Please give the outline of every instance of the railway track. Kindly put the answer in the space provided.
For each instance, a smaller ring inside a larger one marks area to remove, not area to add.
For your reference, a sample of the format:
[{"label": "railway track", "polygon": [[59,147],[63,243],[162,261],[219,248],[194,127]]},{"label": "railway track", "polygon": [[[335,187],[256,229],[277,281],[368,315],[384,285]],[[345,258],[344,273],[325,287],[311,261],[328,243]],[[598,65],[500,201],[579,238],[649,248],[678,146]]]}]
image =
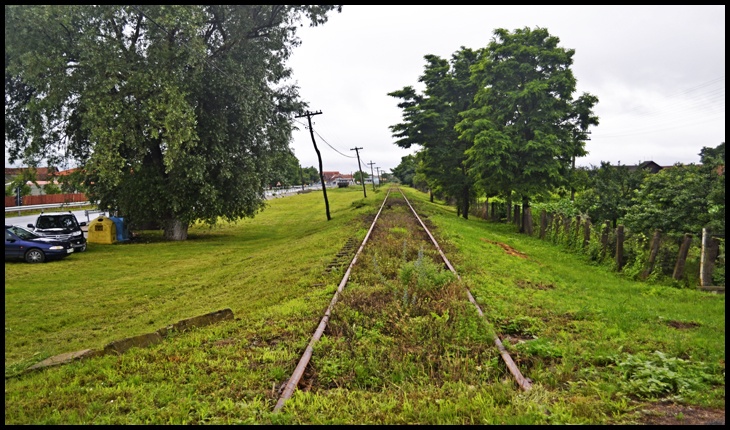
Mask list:
[{"label": "railway track", "polygon": [[[363,240],[348,266],[319,324],[292,374],[282,389],[273,412],[279,412],[298,387],[311,387],[312,381],[304,382],[316,345],[325,333],[335,336],[354,336],[355,324],[339,321],[331,322],[336,304],[346,296],[349,305],[356,303],[363,312],[368,312],[364,306],[371,305],[384,306],[374,312],[386,312],[400,319],[421,314],[433,316],[438,321],[449,320],[449,307],[456,297],[465,307],[464,294],[485,324],[489,324],[486,316],[427,226],[403,193],[397,188],[390,187]],[[531,381],[523,376],[496,334],[491,339],[507,369],[520,388],[526,391],[531,388]],[[360,293],[353,293],[348,298],[345,288],[351,281],[366,291],[367,299]],[[436,287],[417,278],[427,272],[436,280]],[[443,268],[450,276],[445,276],[434,271],[433,267]],[[356,245],[350,241],[347,246],[351,249]],[[336,268],[330,264],[328,271]],[[431,365],[421,364],[424,368]],[[414,347],[403,347],[408,350]]]}]

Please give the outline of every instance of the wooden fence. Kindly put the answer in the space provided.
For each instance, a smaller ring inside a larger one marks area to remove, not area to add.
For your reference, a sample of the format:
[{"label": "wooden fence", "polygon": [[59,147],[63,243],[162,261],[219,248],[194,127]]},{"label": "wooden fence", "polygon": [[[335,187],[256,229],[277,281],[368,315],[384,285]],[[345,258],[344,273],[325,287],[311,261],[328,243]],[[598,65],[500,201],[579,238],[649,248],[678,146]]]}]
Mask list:
[{"label": "wooden fence", "polygon": [[[88,200],[85,194],[81,193],[69,193],[65,194],[30,195],[22,197],[22,206],[30,205],[51,204],[60,203],[83,202]],[[12,207],[16,206],[16,196],[5,196],[5,207]]]},{"label": "wooden fence", "polygon": [[[609,220],[594,225],[588,217],[564,217],[558,214],[541,211],[539,218],[539,225],[534,226],[530,207],[524,214],[520,214],[521,207],[515,204],[511,211],[502,203],[493,202],[474,206],[471,214],[488,220],[513,223],[526,234],[567,246],[577,251],[587,253],[595,260],[602,261],[611,258],[615,269],[619,272],[625,271],[629,262],[638,280],[648,280],[653,274],[667,276],[677,281],[687,280],[687,264],[690,254],[700,257],[693,264],[698,267],[698,288],[711,291],[724,291],[724,286],[713,286],[713,272],[720,267],[724,270],[724,252],[720,254],[720,239],[704,228],[700,238],[695,238],[693,234],[686,234],[679,240],[666,237],[660,230],[655,230],[650,240],[642,235],[633,235],[621,225],[611,230]],[[627,240],[631,246],[627,247]]]}]

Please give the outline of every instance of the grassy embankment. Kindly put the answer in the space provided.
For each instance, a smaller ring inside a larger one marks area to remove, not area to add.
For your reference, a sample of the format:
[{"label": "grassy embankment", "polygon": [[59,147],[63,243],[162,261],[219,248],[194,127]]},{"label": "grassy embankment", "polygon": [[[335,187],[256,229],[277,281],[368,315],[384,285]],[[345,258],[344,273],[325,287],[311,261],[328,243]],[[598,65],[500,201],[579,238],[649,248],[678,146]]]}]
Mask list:
[{"label": "grassy embankment", "polygon": [[[372,239],[386,245],[377,252],[366,249],[333,315],[327,334],[318,345],[305,381],[310,391],[297,391],[280,414],[272,414],[280,385],[288,379],[339,283],[343,270],[327,274],[323,270],[350,237],[361,241],[385,193],[348,188],[328,191],[333,220],[326,221],[321,192],[272,200],[269,207],[254,218],[213,228],[193,227],[188,242],[163,243],[158,232],[144,232],[138,243],[114,245],[90,244],[88,252],[41,265],[6,263],[5,423],[261,423],[626,423],[638,419],[634,411],[658,397],[677,402],[724,409],[724,296],[630,281],[546,242],[515,233],[513,226],[457,218],[452,207],[429,203],[425,195],[406,188],[407,197],[426,214],[452,262],[488,317],[481,321],[463,296],[460,284],[408,243],[417,233],[392,223]],[[110,341],[154,331],[178,320],[230,307],[237,320],[170,336],[162,344],[21,375],[24,368],[51,355],[88,348],[100,349]],[[496,329],[526,377],[533,379],[532,391],[521,393],[509,377],[490,339]],[[499,244],[519,250],[523,256],[507,253]]]}]

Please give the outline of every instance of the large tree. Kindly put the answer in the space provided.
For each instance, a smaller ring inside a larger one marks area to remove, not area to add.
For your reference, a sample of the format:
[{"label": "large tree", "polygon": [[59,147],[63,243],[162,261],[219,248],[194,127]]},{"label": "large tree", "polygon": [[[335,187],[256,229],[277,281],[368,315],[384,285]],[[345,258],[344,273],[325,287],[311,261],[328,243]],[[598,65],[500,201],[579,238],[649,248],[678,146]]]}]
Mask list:
[{"label": "large tree", "polygon": [[467,151],[475,175],[486,190],[499,190],[509,200],[513,193],[522,200],[523,214],[529,205],[530,198],[548,193],[560,186],[568,186],[574,158],[585,155],[585,143],[588,126],[598,124],[598,118],[591,112],[598,99],[587,92],[575,100],[576,80],[571,70],[575,50],[558,47],[559,39],[543,28],[522,28],[513,32],[503,29],[494,30],[494,37],[485,50],[479,63],[473,69],[472,78],[479,89],[471,109],[463,113],[463,119],[457,126],[461,138],[474,143]]},{"label": "large tree", "polygon": [[432,190],[438,190],[456,201],[458,214],[468,219],[469,204],[473,197],[473,183],[468,173],[465,151],[471,144],[468,140],[461,140],[454,128],[459,119],[459,113],[469,108],[477,89],[470,77],[470,67],[478,61],[479,52],[462,47],[459,51],[455,52],[449,61],[434,55],[425,55],[426,63],[424,74],[418,79],[426,86],[423,94],[418,93],[413,87],[409,86],[387,94],[402,100],[397,106],[403,110],[403,122],[390,127],[398,146],[408,148],[415,144],[422,147],[419,153],[421,170],[425,175]]},{"label": "large tree", "polygon": [[299,99],[296,87],[282,85],[292,72],[284,65],[292,50],[300,43],[294,32],[303,20],[314,26],[327,22],[327,13],[342,7],[334,5],[159,5],[130,6],[92,5],[79,6],[5,5],[5,35],[6,145],[12,162],[18,159],[32,165],[44,158],[52,166],[70,158],[85,170],[89,197],[119,210],[134,223],[160,222],[168,239],[185,240],[189,224],[197,219],[213,224],[221,217],[231,220],[253,216],[264,207],[264,190],[271,177],[272,163],[289,150],[292,115],[306,107]]}]

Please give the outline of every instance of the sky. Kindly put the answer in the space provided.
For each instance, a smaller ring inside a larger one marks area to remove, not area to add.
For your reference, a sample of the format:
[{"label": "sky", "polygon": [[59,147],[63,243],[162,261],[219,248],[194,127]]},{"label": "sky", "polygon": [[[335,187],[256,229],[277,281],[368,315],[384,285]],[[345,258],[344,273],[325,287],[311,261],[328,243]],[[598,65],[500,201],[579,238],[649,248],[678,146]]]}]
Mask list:
[{"label": "sky", "polygon": [[[402,157],[415,152],[418,148],[403,149],[397,146],[389,127],[402,122],[402,110],[396,106],[399,100],[386,94],[410,86],[423,91],[418,80],[427,64],[423,56],[431,54],[447,60],[462,47],[476,49],[486,47],[493,38],[495,29],[544,28],[560,40],[559,46],[574,51],[572,70],[577,81],[576,98],[587,91],[600,99],[594,110],[601,124],[590,128],[590,139],[586,144],[587,156],[576,159],[578,166],[600,166],[601,161],[631,165],[651,160],[663,166],[679,163],[700,163],[699,153],[703,147],[713,148],[725,141],[725,5],[669,6],[656,5],[634,6],[491,6],[424,6],[344,5],[341,13],[330,13],[328,23],[313,28],[303,27],[296,32],[301,41],[288,62],[301,97],[309,104],[309,111],[322,113],[312,117],[315,142],[321,154],[323,171],[356,172],[358,167],[355,148],[359,148],[361,168],[367,173],[389,172],[400,163]],[[319,166],[306,117],[298,118],[291,146],[303,167]]]}]

